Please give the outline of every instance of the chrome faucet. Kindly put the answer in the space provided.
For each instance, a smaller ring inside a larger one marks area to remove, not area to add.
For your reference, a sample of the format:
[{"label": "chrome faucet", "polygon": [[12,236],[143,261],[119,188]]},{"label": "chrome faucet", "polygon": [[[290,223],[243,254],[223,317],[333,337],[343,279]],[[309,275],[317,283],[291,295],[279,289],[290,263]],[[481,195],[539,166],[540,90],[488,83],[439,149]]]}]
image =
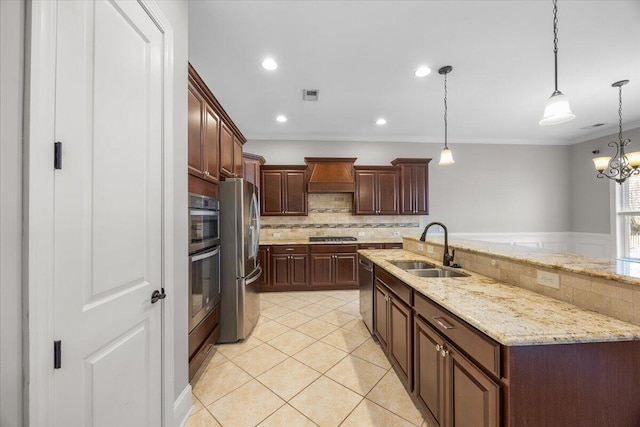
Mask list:
[{"label": "chrome faucet", "polygon": [[434,225],[439,225],[444,231],[444,244],[443,265],[446,266],[450,266],[452,261],[454,260],[455,253],[455,249],[453,250],[451,255],[449,255],[448,240],[448,231],[445,225],[439,222],[432,222],[427,224],[420,238],[420,240],[424,242],[426,238],[427,232],[430,227]]}]

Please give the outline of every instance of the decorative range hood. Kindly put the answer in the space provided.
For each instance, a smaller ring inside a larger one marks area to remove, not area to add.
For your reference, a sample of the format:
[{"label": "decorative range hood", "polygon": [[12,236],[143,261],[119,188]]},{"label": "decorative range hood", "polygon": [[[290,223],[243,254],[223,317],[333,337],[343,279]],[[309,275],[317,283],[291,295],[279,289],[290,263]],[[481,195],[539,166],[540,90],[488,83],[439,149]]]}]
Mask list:
[{"label": "decorative range hood", "polygon": [[305,157],[305,162],[308,166],[309,177],[308,182],[308,193],[353,193],[355,190],[355,181],[354,164],[357,158],[327,157]]}]

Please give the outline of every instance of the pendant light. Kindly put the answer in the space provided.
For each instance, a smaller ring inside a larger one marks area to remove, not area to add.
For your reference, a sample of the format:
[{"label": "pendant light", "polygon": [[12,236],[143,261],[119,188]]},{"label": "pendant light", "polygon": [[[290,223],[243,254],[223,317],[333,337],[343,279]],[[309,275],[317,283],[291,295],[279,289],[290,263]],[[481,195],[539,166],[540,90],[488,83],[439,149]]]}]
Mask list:
[{"label": "pendant light", "polygon": [[439,69],[439,74],[444,75],[444,114],[445,146],[441,153],[439,165],[450,165],[455,163],[451,151],[448,147],[447,140],[447,74],[452,71],[452,66],[444,66]]},{"label": "pendant light", "polygon": [[558,90],[558,59],[557,55],[558,49],[558,29],[557,25],[558,21],[557,16],[557,0],[553,0],[553,8],[554,48],[554,61],[555,89],[551,96],[546,103],[543,117],[538,124],[543,125],[553,125],[563,123],[571,120],[576,117],[571,111],[568,100],[564,94]]},{"label": "pendant light", "polygon": [[625,155],[625,147],[631,143],[630,139],[622,140],[622,86],[627,84],[630,80],[622,80],[612,84],[612,87],[617,87],[619,91],[619,107],[618,111],[619,119],[619,126],[618,141],[612,141],[607,145],[617,150],[613,157],[599,157],[593,159],[594,165],[597,171],[597,178],[609,178],[621,184],[630,176],[640,174],[640,152],[633,152]]}]

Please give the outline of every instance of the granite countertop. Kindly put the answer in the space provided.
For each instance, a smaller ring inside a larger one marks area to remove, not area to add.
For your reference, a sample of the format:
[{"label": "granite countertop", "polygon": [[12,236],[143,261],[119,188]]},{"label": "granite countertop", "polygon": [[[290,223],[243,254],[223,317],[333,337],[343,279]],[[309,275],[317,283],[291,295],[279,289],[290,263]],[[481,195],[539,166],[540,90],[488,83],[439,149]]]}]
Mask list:
[{"label": "granite countertop", "polygon": [[401,249],[396,250],[359,250],[358,252],[430,299],[503,345],[513,346],[635,340],[640,339],[640,327],[614,318],[591,311],[465,270],[469,277],[449,278],[419,278],[393,265],[388,261],[401,260],[423,260],[434,264],[432,259]]},{"label": "granite countertop", "polygon": [[329,244],[333,245],[358,244],[385,243],[402,243],[402,237],[386,238],[360,238],[356,241],[325,242],[310,242],[308,237],[295,239],[288,238],[286,239],[260,239],[260,245],[308,245]]},{"label": "granite countertop", "polygon": [[[575,254],[501,243],[497,243],[463,239],[451,238],[449,242],[449,248],[464,250],[473,253],[514,260],[536,266],[556,269],[603,279],[614,280],[625,283],[640,286],[640,263],[626,260],[615,260],[591,257]],[[442,237],[437,238],[427,238],[427,243],[442,246]],[[419,242],[419,238],[405,237],[407,239]]]}]

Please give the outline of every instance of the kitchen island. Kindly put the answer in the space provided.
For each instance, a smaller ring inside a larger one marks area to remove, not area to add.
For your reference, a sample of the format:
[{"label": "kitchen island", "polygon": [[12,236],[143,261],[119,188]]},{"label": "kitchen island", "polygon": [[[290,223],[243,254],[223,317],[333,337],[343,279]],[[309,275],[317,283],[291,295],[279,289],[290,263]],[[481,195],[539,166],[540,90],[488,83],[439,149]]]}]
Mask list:
[{"label": "kitchen island", "polygon": [[[640,326],[599,313],[465,269],[467,277],[447,278],[425,278],[415,276],[391,263],[397,261],[421,261],[436,264],[443,251],[433,250],[437,243],[404,238],[404,246],[415,250],[363,250],[358,252],[375,263],[374,331],[396,371],[419,406],[435,425],[526,426],[640,426]],[[497,268],[512,260],[507,253],[493,253],[485,248],[483,253],[469,251],[458,246],[456,255],[464,267],[485,266],[485,260],[473,257],[487,256],[487,266]],[[517,247],[522,261],[528,260]],[[550,268],[548,264],[537,264],[541,268]],[[539,262],[542,255],[530,262]]]}]

